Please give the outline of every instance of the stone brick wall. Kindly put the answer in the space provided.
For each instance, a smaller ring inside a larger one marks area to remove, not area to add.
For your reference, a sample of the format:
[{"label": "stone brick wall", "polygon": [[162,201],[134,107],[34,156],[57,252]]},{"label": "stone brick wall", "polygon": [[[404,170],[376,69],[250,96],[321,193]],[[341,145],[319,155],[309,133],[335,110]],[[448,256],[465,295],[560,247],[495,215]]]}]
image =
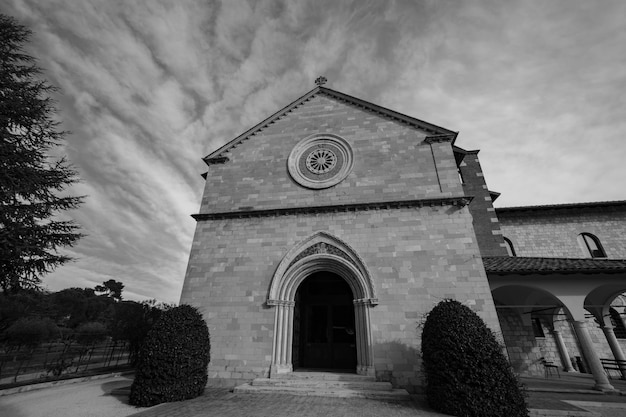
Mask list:
[{"label": "stone brick wall", "polygon": [[534,336],[532,326],[529,320],[524,322],[523,317],[514,309],[504,307],[497,310],[503,337],[506,345],[506,349],[513,369],[520,374],[533,376],[542,375],[544,370],[539,366],[541,356],[547,356],[542,354],[538,343]]},{"label": "stone brick wall", "polygon": [[430,207],[259,217],[202,221],[198,222],[180,303],[188,303],[199,307],[209,325],[212,344],[210,375],[213,383],[234,384],[260,376],[267,376],[271,360],[274,319],[274,308],[265,305],[270,282],[278,264],[289,249],[315,232],[324,231],[344,241],[359,254],[370,271],[380,304],[370,309],[376,377],[413,390],[422,383],[419,356],[419,331],[417,327],[426,312],[442,299],[453,298],[466,303],[479,314],[494,331],[500,331],[494,306],[472,229],[471,218],[467,207],[434,206]]},{"label": "stone brick wall", "polygon": [[[542,357],[560,366],[561,372],[564,368],[552,332],[546,325],[545,320],[541,321],[545,337],[534,337],[532,326],[526,315],[519,314],[516,309],[506,308],[497,308],[501,327],[511,362],[515,370],[521,374],[532,376],[542,376],[545,372],[540,363]],[[576,361],[577,356],[589,371],[589,366],[583,357],[571,324],[566,318],[565,314],[556,315],[554,323],[554,329],[560,332],[569,355],[574,362],[574,367],[579,371]],[[586,324],[595,350],[599,357],[612,359],[613,355],[603,332],[593,319],[589,317]],[[626,339],[618,339],[622,349],[626,351]]]},{"label": "stone brick wall", "polygon": [[474,229],[481,252],[482,256],[506,256],[507,253],[497,217],[493,205],[492,198],[487,186],[478,157],[478,151],[468,151],[459,166],[459,170],[463,179],[463,188],[466,195],[473,197],[469,207],[473,218]]},{"label": "stone brick wall", "polygon": [[609,259],[626,259],[626,205],[612,207],[600,207],[592,208],[516,211],[496,210],[503,236],[509,238],[514,246],[517,256],[582,258],[586,257],[577,240],[578,235],[583,232],[590,233],[598,237]]},{"label": "stone brick wall", "polygon": [[[400,122],[322,95],[317,95],[226,153],[228,163],[210,165],[200,212],[205,213],[328,205],[435,198],[463,195],[450,142],[428,144],[423,141],[427,134]],[[336,186],[327,189],[313,190],[302,187],[292,180],[287,169],[287,160],[293,147],[303,139],[315,133],[329,133],[341,136],[351,144],[354,152],[354,167],[349,176]]]}]

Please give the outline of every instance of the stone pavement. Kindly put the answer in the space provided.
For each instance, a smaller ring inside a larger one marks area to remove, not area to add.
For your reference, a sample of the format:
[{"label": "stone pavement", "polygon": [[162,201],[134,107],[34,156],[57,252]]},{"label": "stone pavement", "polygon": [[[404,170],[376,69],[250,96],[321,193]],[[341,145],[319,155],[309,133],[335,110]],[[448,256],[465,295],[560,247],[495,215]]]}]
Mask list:
[{"label": "stone pavement", "polygon": [[346,417],[350,416],[369,417],[402,417],[406,416],[417,417],[421,416],[426,417],[445,416],[430,410],[426,406],[417,405],[411,401],[393,402],[353,398],[335,398],[304,396],[294,396],[283,394],[235,394],[224,388],[208,388],[204,395],[195,399],[182,402],[163,404],[133,415],[133,417],[236,417],[254,416],[259,417],[316,417],[320,416],[333,417]]},{"label": "stone pavement", "polygon": [[[70,381],[49,385],[43,389],[31,390],[29,386],[18,392],[0,391],[0,416],[5,417],[119,417],[127,416],[142,417],[200,417],[268,416],[275,417],[295,416],[299,417],[318,416],[330,417],[339,416],[354,416],[363,417],[376,416],[393,417],[400,416],[427,417],[444,416],[429,409],[423,400],[415,402],[391,402],[364,399],[293,396],[282,394],[236,394],[225,388],[207,388],[204,395],[192,400],[158,405],[150,408],[137,408],[128,404],[127,396],[110,395],[115,390],[129,386],[133,376],[109,376],[108,378]],[[547,416],[562,417],[626,417],[626,396],[616,395],[606,395],[590,390],[594,382],[588,374],[566,374],[559,378],[522,378],[529,390],[529,405],[531,409],[531,417]],[[610,380],[621,391],[626,392],[626,381]]]}]

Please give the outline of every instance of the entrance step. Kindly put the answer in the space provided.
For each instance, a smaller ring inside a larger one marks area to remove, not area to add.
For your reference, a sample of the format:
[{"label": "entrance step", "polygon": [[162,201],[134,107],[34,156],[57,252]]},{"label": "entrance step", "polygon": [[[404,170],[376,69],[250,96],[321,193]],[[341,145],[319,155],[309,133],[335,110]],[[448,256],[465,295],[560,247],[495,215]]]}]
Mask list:
[{"label": "entrance step", "polygon": [[366,382],[375,382],[376,380],[374,376],[360,375],[354,373],[313,371],[296,371],[277,375],[276,375],[271,378],[273,380],[301,380],[334,381],[343,381]]},{"label": "entrance step", "polygon": [[365,398],[392,401],[410,401],[410,397],[407,391],[403,389],[394,389],[389,382],[376,382],[374,377],[361,375],[318,372],[294,372],[286,374],[282,374],[271,378],[259,378],[252,381],[252,383],[239,386],[234,389],[234,393],[277,393],[294,395],[351,398]]}]

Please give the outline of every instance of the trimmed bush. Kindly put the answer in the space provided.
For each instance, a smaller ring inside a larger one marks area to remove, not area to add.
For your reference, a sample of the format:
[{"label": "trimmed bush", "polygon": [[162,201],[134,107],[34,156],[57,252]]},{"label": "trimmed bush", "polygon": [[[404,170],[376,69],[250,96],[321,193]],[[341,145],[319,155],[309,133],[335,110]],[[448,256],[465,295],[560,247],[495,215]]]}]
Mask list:
[{"label": "trimmed bush", "polygon": [[423,366],[426,377],[426,393],[429,405],[436,410],[450,415],[468,417],[524,417],[528,416],[525,394],[519,382],[493,333],[489,330],[481,318],[466,306],[455,300],[444,300],[434,307],[427,317],[423,327],[422,340],[422,352]]},{"label": "trimmed bush", "polygon": [[163,312],[158,320],[149,332],[141,349],[138,362],[134,381],[131,387],[130,404],[141,406],[150,406],[165,402],[179,401],[194,398],[202,394],[207,382],[207,369],[210,358],[210,344],[208,328],[200,313],[195,308],[188,305],[182,305]]}]

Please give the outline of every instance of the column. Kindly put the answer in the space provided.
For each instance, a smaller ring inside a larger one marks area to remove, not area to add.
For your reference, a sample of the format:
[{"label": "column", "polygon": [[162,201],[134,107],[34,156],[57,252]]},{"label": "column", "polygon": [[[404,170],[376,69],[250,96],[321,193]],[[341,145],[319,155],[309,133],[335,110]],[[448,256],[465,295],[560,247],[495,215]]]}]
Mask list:
[{"label": "column", "polygon": [[551,333],[553,334],[559,354],[563,365],[566,372],[575,372],[575,371],[571,363],[570,357],[564,342],[560,331],[553,329]]},{"label": "column", "polygon": [[[604,325],[602,328],[604,334],[609,344],[611,350],[615,359],[621,361],[625,360],[624,354],[616,337],[614,333],[614,326]],[[626,379],[626,368],[620,365],[620,371],[622,375],[622,379]]]},{"label": "column", "polygon": [[585,321],[579,320],[572,323],[581,348],[582,352],[588,363],[595,381],[593,389],[601,391],[615,391],[615,388],[611,385],[598,357],[588,332]]},{"label": "column", "polygon": [[293,324],[294,314],[294,310],[295,302],[291,302],[286,306],[287,310],[287,316],[286,325],[287,333],[285,363],[289,371],[293,371],[292,349],[293,347],[293,331],[294,327]]},{"label": "column", "polygon": [[274,337],[272,360],[270,371],[271,375],[282,373],[287,373],[292,371],[291,356],[291,352],[293,316],[294,301],[278,301],[276,305]]},{"label": "column", "polygon": [[354,301],[355,309],[355,319],[357,347],[357,373],[361,375],[375,375],[375,371],[373,363],[371,331],[370,327],[369,306],[369,299],[359,299]]},{"label": "column", "polygon": [[357,299],[353,301],[354,306],[355,318],[355,334],[357,353],[357,374],[362,374],[362,368],[365,362],[364,357],[364,347],[362,330],[362,306]]}]

